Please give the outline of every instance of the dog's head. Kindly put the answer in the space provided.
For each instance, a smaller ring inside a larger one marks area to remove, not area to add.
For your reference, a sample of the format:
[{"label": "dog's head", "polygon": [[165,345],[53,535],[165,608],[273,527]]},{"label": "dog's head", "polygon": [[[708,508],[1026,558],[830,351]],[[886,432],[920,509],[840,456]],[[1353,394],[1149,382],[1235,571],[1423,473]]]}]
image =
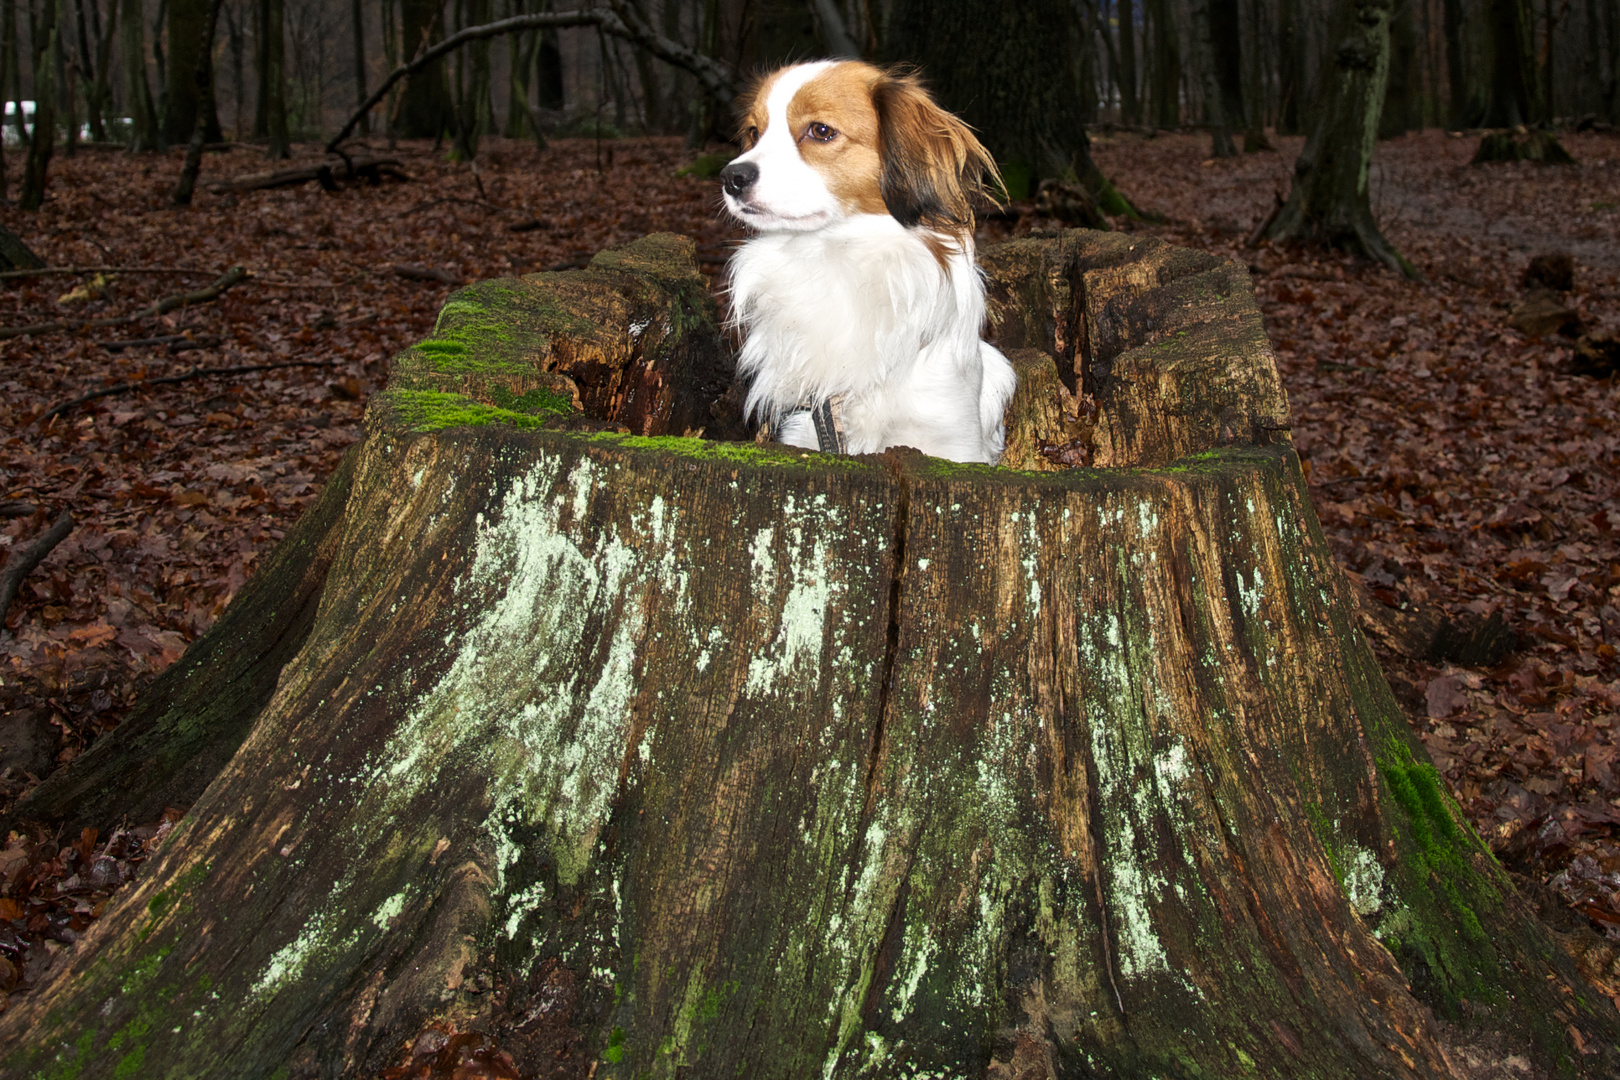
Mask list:
[{"label": "dog's head", "polygon": [[993,159],[964,123],[938,106],[911,73],[884,70],[865,63],[825,61],[788,66],[761,78],[741,100],[739,139],[745,151],[721,171],[725,205],[740,221],[759,231],[809,231],[856,214],[890,214],[903,224],[962,239],[973,227],[972,197],[985,191],[986,179],[1000,180]]}]

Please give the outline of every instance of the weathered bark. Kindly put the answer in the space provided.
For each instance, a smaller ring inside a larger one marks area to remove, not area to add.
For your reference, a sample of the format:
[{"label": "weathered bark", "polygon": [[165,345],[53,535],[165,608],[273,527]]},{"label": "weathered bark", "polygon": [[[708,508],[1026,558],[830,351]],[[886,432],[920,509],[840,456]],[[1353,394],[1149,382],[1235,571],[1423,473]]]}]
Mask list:
[{"label": "weathered bark", "polygon": [[189,140],[181,172],[171,196],[171,205],[189,207],[200,170],[203,149],[209,132],[209,117],[216,115],[215,103],[213,58],[213,43],[216,36],[222,0],[210,0],[194,81],[197,95],[196,122]]},{"label": "weathered bark", "polygon": [[57,3],[52,0],[30,7],[30,35],[33,48],[32,66],[36,109],[18,204],[23,210],[37,210],[43,203],[48,181],[49,164],[55,147],[57,85],[52,57],[56,51],[58,34]]},{"label": "weathered bark", "polygon": [[124,108],[131,120],[130,150],[138,152],[158,149],[161,132],[147,79],[142,0],[121,0],[123,7],[121,38],[121,54],[124,84]]},{"label": "weathered bark", "polygon": [[1503,1033],[1511,1048],[1572,1075],[1612,1076],[1620,1019],[1545,935],[1445,794],[1371,659],[1280,423],[1287,410],[1242,267],[1154,242],[1076,232],[987,252],[997,337],[1027,371],[1059,356],[1093,407],[1098,468],[1039,473],[946,464],[906,451],[848,460],[790,449],[548,428],[561,379],[617,366],[676,379],[718,337],[689,246],[658,237],[598,257],[591,270],[476,285],[452,297],[434,338],[402,355],[349,465],[305,534],[332,562],[312,591],[297,552],[278,554],[258,595],[232,604],[245,634],[208,636],[204,649],[241,648],[170,681],[165,713],[183,727],[181,696],[289,640],[248,609],[319,606],[237,752],[131,889],[73,951],[63,972],[0,1017],[3,1075],[371,1077],[402,1059],[427,1024],[481,1031],[534,1072],[572,1030],[569,1076],[1098,1076],[1453,1077],[1427,1006]]},{"label": "weathered bark", "polygon": [[[400,136],[438,138],[443,132],[453,114],[448,77],[443,63],[437,62],[410,78],[401,97],[396,129]],[[402,0],[402,58],[407,62],[428,49],[443,36],[442,4],[437,0]]]},{"label": "weathered bark", "polygon": [[1388,74],[1390,46],[1388,28],[1391,0],[1353,0],[1354,16],[1333,58],[1333,70],[1328,73],[1312,130],[1296,163],[1294,181],[1285,204],[1262,233],[1271,241],[1325,243],[1380,262],[1412,278],[1421,277],[1415,267],[1387,243],[1372,214],[1369,189],[1369,171]]},{"label": "weathered bark", "polygon": [[1132,0],[1118,0],[1117,7],[1119,26],[1119,57],[1118,82],[1121,98],[1121,118],[1125,124],[1134,126],[1142,123],[1138,87],[1135,16]]},{"label": "weathered bark", "polygon": [[212,44],[203,40],[210,21],[211,0],[167,0],[167,28],[168,48],[166,108],[162,119],[165,138],[169,144],[185,143],[190,139],[200,113],[205,126],[205,142],[219,142],[223,137],[212,95],[204,95],[196,80],[197,71],[208,59],[205,54]]},{"label": "weathered bark", "polygon": [[257,0],[255,8],[257,31],[255,47],[258,87],[255,110],[254,133],[256,137],[268,138],[267,157],[276,161],[290,157],[290,138],[286,101],[284,0]]},{"label": "weathered bark", "polygon": [[1418,45],[1414,5],[1410,3],[1396,3],[1393,9],[1390,22],[1390,44],[1391,58],[1377,137],[1384,139],[1396,137],[1423,126],[1419,96],[1421,92],[1421,74],[1417,65]]},{"label": "weathered bark", "polygon": [[1150,100],[1152,107],[1152,121],[1155,126],[1165,129],[1173,129],[1180,126],[1181,57],[1175,23],[1175,7],[1170,0],[1144,0],[1151,20],[1153,51]]}]

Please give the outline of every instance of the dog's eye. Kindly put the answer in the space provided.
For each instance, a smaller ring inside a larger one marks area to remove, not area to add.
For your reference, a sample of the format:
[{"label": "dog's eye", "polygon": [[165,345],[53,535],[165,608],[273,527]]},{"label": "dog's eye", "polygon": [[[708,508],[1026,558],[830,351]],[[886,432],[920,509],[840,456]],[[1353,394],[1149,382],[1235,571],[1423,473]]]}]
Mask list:
[{"label": "dog's eye", "polygon": [[750,126],[742,134],[740,140],[745,150],[750,149],[758,142],[759,136],[759,131],[757,127]]},{"label": "dog's eye", "polygon": [[835,138],[839,133],[824,123],[814,122],[808,126],[806,133],[809,137],[817,141],[828,142]]}]

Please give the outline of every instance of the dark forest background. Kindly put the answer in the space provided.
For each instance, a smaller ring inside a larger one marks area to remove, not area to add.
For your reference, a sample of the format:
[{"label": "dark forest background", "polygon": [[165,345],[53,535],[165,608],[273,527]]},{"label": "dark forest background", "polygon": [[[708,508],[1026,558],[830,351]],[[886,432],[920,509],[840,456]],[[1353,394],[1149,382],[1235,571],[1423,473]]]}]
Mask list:
[{"label": "dark forest background", "polygon": [[[988,35],[1012,12],[1044,20],[1043,51],[1031,71],[1067,64],[1083,122],[1166,129],[1206,124],[1231,130],[1234,148],[1258,148],[1268,127],[1280,134],[1303,132],[1351,5],[1340,0],[1070,0],[1012,5],[921,5],[891,0],[620,0],[613,8],[741,74],[797,58],[857,54],[880,60],[917,59],[917,24],[946,9],[965,8],[967,25],[983,17]],[[1380,135],[1424,128],[1613,123],[1620,119],[1620,7],[1612,0],[1400,0],[1390,11],[1390,65]],[[366,119],[369,133],[445,139],[462,154],[475,153],[478,136],[685,134],[694,144],[726,133],[726,112],[692,74],[592,25],[509,34],[469,45],[392,92]],[[220,0],[211,50],[212,101],[205,104],[208,142],[260,140],[277,157],[291,141],[325,138],[389,71],[461,28],[554,8],[547,0]],[[4,0],[0,5],[0,91],[9,102],[37,101],[49,108],[69,152],[80,139],[149,148],[186,143],[207,90],[198,77],[211,0]],[[15,109],[9,107],[8,146],[27,141]],[[956,43],[960,50],[983,49],[983,39]]]}]

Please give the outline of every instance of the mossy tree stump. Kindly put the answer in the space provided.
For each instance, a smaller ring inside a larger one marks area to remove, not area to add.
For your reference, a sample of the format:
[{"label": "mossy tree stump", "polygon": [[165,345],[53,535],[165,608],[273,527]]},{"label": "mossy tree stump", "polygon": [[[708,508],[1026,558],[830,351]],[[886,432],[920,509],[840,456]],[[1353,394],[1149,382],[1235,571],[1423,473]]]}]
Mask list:
[{"label": "mossy tree stump", "polygon": [[[131,723],[41,791],[25,812],[91,823],[125,805],[93,781],[139,759],[145,798],[196,797],[199,746],[225,761],[159,855],[56,974],[3,1017],[5,1076],[371,1077],[405,1061],[425,1030],[481,1030],[528,1075],[691,1077],[1456,1077],[1430,1010],[1492,1028],[1554,1072],[1613,1076],[1616,1015],[1532,920],[1423,757],[1361,638],[1286,436],[1286,405],[1242,267],[1152,241],[1075,232],[986,251],[994,332],[1025,373],[1008,452],[1025,470],[953,465],[903,450],[860,459],[686,438],[723,389],[724,348],[685,241],[657,236],[600,257],[590,270],[472,286],[453,296],[433,340],[404,354],[368,417],[367,437],[275,560]],[[596,393],[595,410],[645,434],[589,429],[568,409]],[[225,709],[207,688],[244,687]]]}]

